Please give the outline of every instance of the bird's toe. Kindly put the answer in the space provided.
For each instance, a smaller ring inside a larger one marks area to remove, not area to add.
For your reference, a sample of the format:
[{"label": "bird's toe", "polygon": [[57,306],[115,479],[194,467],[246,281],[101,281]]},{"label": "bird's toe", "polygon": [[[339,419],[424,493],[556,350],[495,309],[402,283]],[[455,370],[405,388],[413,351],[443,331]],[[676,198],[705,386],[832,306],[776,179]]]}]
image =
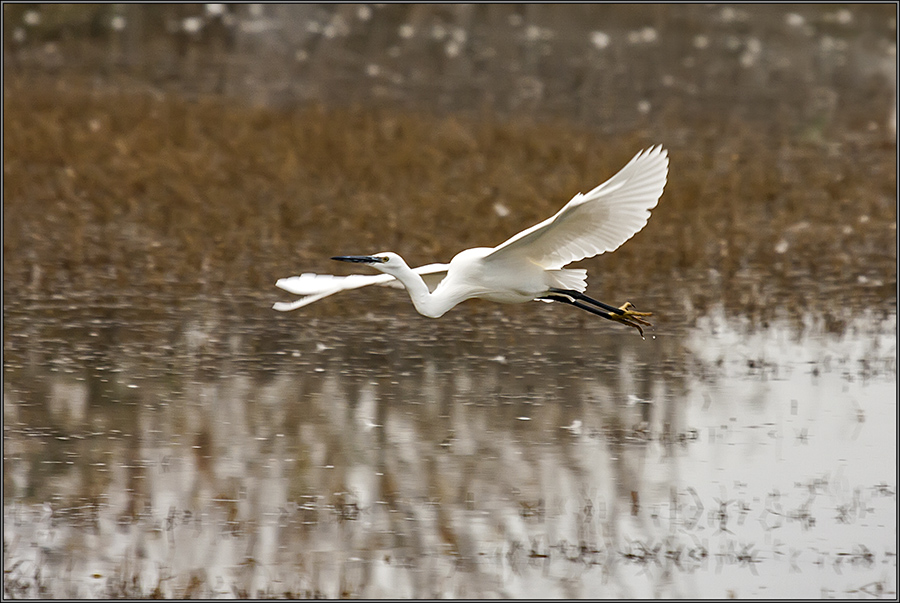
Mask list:
[{"label": "bird's toe", "polygon": [[623,312],[617,316],[622,319],[622,322],[637,323],[647,326],[651,326],[653,325],[642,317],[652,316],[652,312],[640,312],[636,310],[634,305],[630,302],[626,302],[618,308]]}]

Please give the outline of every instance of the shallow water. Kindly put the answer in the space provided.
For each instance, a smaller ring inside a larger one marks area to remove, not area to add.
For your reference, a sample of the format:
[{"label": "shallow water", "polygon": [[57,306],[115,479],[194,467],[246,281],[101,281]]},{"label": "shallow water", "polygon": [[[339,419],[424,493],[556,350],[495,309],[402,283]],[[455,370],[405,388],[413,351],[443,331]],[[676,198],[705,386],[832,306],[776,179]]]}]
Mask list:
[{"label": "shallow water", "polygon": [[7,596],[116,596],[605,597],[895,597],[896,588],[896,320],[861,316],[839,335],[811,316],[801,325],[774,320],[762,330],[715,312],[679,334],[659,332],[645,340],[620,326],[565,320],[553,326],[554,306],[532,324],[510,319],[513,311],[481,316],[461,310],[441,320],[366,317],[305,321],[303,316],[239,318],[228,313],[100,307],[54,301],[5,309],[4,450],[4,544]]}]

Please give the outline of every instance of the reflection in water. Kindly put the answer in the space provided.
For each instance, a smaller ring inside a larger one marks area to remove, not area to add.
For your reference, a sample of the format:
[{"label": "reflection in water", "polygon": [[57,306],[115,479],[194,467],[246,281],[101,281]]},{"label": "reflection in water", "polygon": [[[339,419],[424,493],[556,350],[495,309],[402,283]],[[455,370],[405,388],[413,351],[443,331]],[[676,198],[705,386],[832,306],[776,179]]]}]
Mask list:
[{"label": "reflection in water", "polygon": [[58,330],[25,329],[7,336],[4,396],[4,593],[27,596],[170,596],[557,597],[892,596],[896,588],[896,319],[857,324],[835,336],[810,319],[802,332],[780,322],[758,332],[713,314],[683,336],[665,335],[646,341],[606,327],[486,327],[464,317],[441,321],[321,322],[289,335],[254,327],[242,333],[200,320],[172,333],[164,325],[58,320]]}]

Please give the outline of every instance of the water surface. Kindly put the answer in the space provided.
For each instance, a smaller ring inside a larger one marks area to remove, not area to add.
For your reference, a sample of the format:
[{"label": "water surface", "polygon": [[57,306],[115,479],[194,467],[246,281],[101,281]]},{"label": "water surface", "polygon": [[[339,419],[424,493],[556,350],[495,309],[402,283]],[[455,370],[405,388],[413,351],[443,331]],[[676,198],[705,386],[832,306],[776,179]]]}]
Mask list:
[{"label": "water surface", "polygon": [[87,313],[76,305],[53,302],[40,309],[10,308],[6,318],[4,401],[4,535],[6,594],[24,596],[105,596],[616,597],[820,597],[893,596],[896,589],[896,319],[861,316],[837,334],[812,317],[800,324],[775,320],[763,329],[715,312],[682,333],[662,333],[642,341],[633,331],[594,322],[527,323],[462,311],[442,319],[360,317],[352,320],[244,320],[220,313],[145,312],[118,307]]}]

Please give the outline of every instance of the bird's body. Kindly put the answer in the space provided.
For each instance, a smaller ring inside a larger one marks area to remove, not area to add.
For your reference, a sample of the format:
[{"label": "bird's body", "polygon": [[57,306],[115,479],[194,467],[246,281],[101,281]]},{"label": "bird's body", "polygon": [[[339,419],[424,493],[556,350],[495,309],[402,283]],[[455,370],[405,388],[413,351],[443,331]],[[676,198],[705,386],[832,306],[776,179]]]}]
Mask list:
[{"label": "bird's body", "polygon": [[369,264],[384,273],[380,275],[351,275],[346,277],[308,274],[278,280],[276,286],[304,297],[292,303],[276,303],[274,309],[284,311],[293,310],[340,291],[376,284],[401,285],[406,288],[417,311],[427,317],[438,318],[462,301],[478,298],[501,303],[522,303],[534,300],[563,302],[640,329],[640,324],[649,324],[639,317],[649,315],[627,309],[630,304],[616,308],[585,296],[587,272],[582,269],[564,269],[569,263],[616,249],[645,225],[665,186],[668,169],[667,153],[661,146],[639,153],[616,175],[586,194],[579,193],[552,217],[516,235],[494,248],[479,247],[461,251],[447,264],[432,264],[413,269],[396,253],[384,252],[369,256],[340,256],[332,259]]}]

